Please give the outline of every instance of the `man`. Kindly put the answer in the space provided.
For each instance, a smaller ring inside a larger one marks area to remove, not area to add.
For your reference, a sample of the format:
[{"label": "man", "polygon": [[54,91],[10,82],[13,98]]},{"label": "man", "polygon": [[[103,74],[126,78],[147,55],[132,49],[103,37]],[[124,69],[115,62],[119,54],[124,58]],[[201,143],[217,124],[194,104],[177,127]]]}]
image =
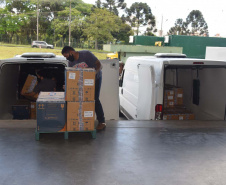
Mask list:
[{"label": "man", "polygon": [[97,117],[97,119],[99,123],[96,128],[98,130],[102,130],[106,128],[106,126],[104,114],[103,110],[102,105],[99,99],[100,92],[102,80],[102,76],[101,65],[100,61],[97,59],[95,55],[94,55],[89,51],[88,50],[76,51],[71,47],[69,46],[65,46],[62,50],[62,54],[69,62],[69,67],[82,68],[95,68],[96,72],[95,91],[95,109]]},{"label": "man", "polygon": [[48,75],[47,73],[49,72],[42,70],[41,70],[37,72],[38,82],[38,83],[35,87],[33,91],[34,92],[28,93],[22,93],[20,94],[28,98],[29,99],[36,100],[40,92],[42,91],[46,92],[51,91],[56,91],[56,82],[53,80],[49,78],[48,79]]}]

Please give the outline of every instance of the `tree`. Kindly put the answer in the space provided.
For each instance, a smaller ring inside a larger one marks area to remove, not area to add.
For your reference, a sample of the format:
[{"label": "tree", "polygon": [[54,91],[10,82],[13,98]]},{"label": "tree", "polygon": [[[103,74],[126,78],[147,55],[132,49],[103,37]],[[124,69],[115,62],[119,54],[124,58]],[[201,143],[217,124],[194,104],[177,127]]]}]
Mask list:
[{"label": "tree", "polygon": [[101,0],[97,0],[95,3],[96,8],[101,8]]},{"label": "tree", "polygon": [[107,10],[105,9],[100,9],[96,8],[89,18],[87,19],[86,28],[83,30],[85,35],[89,38],[95,40],[95,49],[98,49],[98,41],[113,41],[114,38],[113,37],[111,33],[113,32],[117,32],[119,31],[119,27],[117,23],[121,21],[121,19]]},{"label": "tree", "polygon": [[[78,42],[83,35],[83,22],[85,21],[86,17],[90,15],[91,13],[91,9],[92,5],[84,3],[80,0],[72,0],[71,3],[71,36],[72,38],[77,40]],[[69,33],[69,10],[70,12],[69,6],[70,4],[68,3],[69,1],[65,2],[63,2],[63,9],[56,12],[52,21],[51,22],[51,29],[54,36],[54,40],[57,39],[63,41],[68,37]]]},{"label": "tree", "polygon": [[173,35],[187,35],[188,33],[187,29],[187,25],[186,22],[182,21],[184,20],[180,18],[176,20],[174,27],[171,27],[169,31],[168,30],[168,34]]},{"label": "tree", "polygon": [[[69,8],[66,8],[65,10],[58,12],[58,17],[54,19],[51,26],[52,26],[52,29],[54,29],[56,35],[61,38],[65,39],[68,35],[69,29]],[[72,7],[71,13],[72,19],[73,17],[71,24],[71,30],[72,32],[76,30],[81,12],[73,8]]]},{"label": "tree", "polygon": [[186,23],[189,34],[194,35],[200,35],[198,36],[207,35],[208,37],[209,33],[208,30],[208,26],[202,14],[199,10],[194,10],[190,12],[186,19]]},{"label": "tree", "polygon": [[129,43],[129,36],[133,35],[134,34],[131,28],[128,24],[123,23],[119,23],[119,31],[112,32],[112,35],[116,40],[117,43],[119,41],[127,44]]},{"label": "tree", "polygon": [[168,34],[175,35],[191,35],[204,36],[208,36],[209,34],[208,30],[208,26],[204,19],[203,15],[202,14],[199,10],[192,10],[187,17],[185,22],[180,18],[176,20],[174,27],[171,27],[169,31],[168,30]]},{"label": "tree", "polygon": [[154,32],[158,31],[155,28],[156,23],[155,21],[155,17],[152,13],[150,7],[145,3],[140,3],[136,2],[132,4],[131,7],[126,9],[127,17],[126,21],[130,22],[131,26],[136,28],[135,33],[136,31],[136,35],[138,35],[140,31],[140,27],[143,26],[147,26],[147,24],[149,28],[149,32]]},{"label": "tree", "polygon": [[103,7],[107,9],[111,12],[112,12],[116,15],[118,16],[119,12],[118,9],[125,9],[126,7],[126,2],[125,4],[124,0],[104,0],[107,2],[103,3],[102,2]]}]

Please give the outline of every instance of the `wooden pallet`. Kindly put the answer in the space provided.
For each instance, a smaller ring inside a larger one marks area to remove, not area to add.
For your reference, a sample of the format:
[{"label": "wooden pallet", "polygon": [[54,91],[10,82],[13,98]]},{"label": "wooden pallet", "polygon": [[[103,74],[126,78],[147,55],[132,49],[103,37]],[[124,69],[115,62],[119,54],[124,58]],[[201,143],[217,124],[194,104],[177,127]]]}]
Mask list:
[{"label": "wooden pallet", "polygon": [[77,133],[80,132],[78,133],[85,132],[90,132],[92,136],[93,139],[96,139],[96,129],[91,131],[71,131],[67,132],[69,131],[61,132],[43,132],[37,131],[37,128],[35,131],[35,137],[36,141],[39,141],[40,137],[40,134],[45,133],[64,133],[64,139],[66,139],[67,140],[69,136],[69,133]]}]

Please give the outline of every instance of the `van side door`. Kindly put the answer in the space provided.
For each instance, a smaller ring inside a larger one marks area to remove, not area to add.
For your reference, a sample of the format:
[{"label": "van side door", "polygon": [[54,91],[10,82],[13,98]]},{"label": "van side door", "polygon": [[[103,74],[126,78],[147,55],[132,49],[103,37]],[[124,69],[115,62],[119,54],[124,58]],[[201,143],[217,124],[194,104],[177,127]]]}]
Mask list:
[{"label": "van side door", "polygon": [[140,120],[154,120],[155,118],[155,93],[156,89],[155,76],[155,71],[153,65],[141,64],[138,66],[139,86],[137,112],[137,119]]},{"label": "van side door", "polygon": [[139,83],[137,70],[125,69],[123,71],[122,78],[120,81],[119,95],[120,101],[120,111],[129,119],[136,119],[137,117],[137,112],[138,94],[138,85]]}]

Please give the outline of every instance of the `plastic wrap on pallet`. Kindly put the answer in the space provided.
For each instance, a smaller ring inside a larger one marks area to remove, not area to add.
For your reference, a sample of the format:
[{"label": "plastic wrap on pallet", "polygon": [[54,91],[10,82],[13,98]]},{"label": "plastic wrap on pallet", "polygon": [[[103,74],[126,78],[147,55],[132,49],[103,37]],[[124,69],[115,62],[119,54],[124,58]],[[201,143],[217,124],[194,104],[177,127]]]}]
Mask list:
[{"label": "plastic wrap on pallet", "polygon": [[83,70],[80,71],[79,82],[79,128],[82,132],[84,129],[84,125],[82,115],[82,109],[83,93]]}]

